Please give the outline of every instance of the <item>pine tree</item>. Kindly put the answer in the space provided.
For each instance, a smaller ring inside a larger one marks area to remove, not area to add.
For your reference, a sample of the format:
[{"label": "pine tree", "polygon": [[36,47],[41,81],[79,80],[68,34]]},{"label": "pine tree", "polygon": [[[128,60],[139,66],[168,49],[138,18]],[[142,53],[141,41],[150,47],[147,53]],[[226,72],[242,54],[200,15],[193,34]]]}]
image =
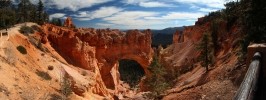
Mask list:
[{"label": "pine tree", "polygon": [[44,22],[49,22],[49,16],[47,12],[44,12],[43,16]]},{"label": "pine tree", "polygon": [[63,26],[62,23],[62,22],[60,18],[53,18],[50,23],[55,25],[58,26]]},{"label": "pine tree", "polygon": [[41,0],[39,0],[38,6],[37,13],[38,20],[37,21],[38,24],[43,24],[44,22],[44,6]]},{"label": "pine tree", "polygon": [[34,6],[29,0],[21,0],[21,1],[18,5],[18,15],[19,13],[18,17],[20,18],[19,21],[21,22],[25,22],[30,21],[30,14],[32,13],[36,13],[34,12],[33,12],[31,8],[35,7]]},{"label": "pine tree", "polygon": [[11,0],[0,0],[0,20],[1,24],[0,27],[1,29],[6,28],[6,29],[12,25],[15,24],[15,13],[12,7],[13,7],[13,5]]},{"label": "pine tree", "polygon": [[211,29],[211,41],[213,45],[214,51],[214,55],[216,53],[219,47],[217,40],[218,40],[218,35],[217,37],[218,33],[218,22],[214,20],[213,22],[212,20]]},{"label": "pine tree", "polygon": [[213,48],[210,37],[209,36],[207,33],[204,33],[200,42],[197,47],[198,51],[199,49],[201,53],[199,59],[199,60],[203,62],[201,63],[203,67],[204,66],[206,69],[207,72],[208,70],[209,63],[210,64],[212,63],[213,49]]},{"label": "pine tree", "polygon": [[12,6],[12,1],[10,0],[0,0],[0,9],[3,8],[8,8]]}]

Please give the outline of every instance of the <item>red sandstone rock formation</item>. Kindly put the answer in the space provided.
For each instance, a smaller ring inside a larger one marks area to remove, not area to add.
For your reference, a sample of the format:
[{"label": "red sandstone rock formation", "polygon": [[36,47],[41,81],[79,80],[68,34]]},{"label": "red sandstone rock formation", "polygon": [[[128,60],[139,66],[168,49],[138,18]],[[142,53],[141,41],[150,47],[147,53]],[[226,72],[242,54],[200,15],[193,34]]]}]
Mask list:
[{"label": "red sandstone rock formation", "polygon": [[64,26],[70,28],[76,27],[75,26],[72,21],[72,18],[71,17],[67,17],[67,18],[64,23]]},{"label": "red sandstone rock formation", "polygon": [[[95,78],[96,83],[92,90],[95,94],[99,94],[103,96],[110,94],[105,87],[115,90],[115,93],[119,92],[118,89],[119,83],[118,60],[123,59],[129,59],[137,61],[143,68],[146,73],[148,73],[147,67],[150,63],[152,59],[153,52],[151,46],[151,31],[146,29],[143,33],[137,30],[132,30],[125,33],[118,30],[102,29],[72,29],[60,27],[49,24],[42,25],[45,34],[43,40],[49,41],[50,44],[70,63],[76,66],[95,72],[96,80]],[[71,25],[71,18],[67,18],[65,25],[67,26]]]},{"label": "red sandstone rock formation", "polygon": [[[245,67],[240,68],[238,64],[237,55],[236,51],[240,46],[238,41],[241,34],[240,28],[238,27],[238,23],[234,23],[233,27],[227,27],[227,22],[222,20],[208,19],[203,17],[198,19],[194,26],[189,26],[184,28],[183,35],[183,40],[181,43],[179,40],[180,34],[178,33],[174,34],[173,39],[174,44],[171,45],[162,51],[161,56],[162,61],[169,71],[169,72],[174,71],[179,73],[178,79],[174,88],[167,91],[169,95],[164,97],[163,100],[167,100],[171,99],[178,100],[182,100],[199,99],[196,95],[200,96],[204,95],[205,99],[217,99],[218,95],[207,95],[211,93],[215,94],[224,95],[218,98],[223,99],[231,99],[234,94],[235,93],[231,91],[236,91],[237,88],[232,84],[237,81],[232,81],[231,79],[239,80],[240,79],[241,72]],[[215,60],[212,66],[210,67],[214,68],[206,73],[204,68],[200,64],[197,60],[200,52],[196,48],[196,47],[204,33],[212,34],[211,25],[216,20],[218,29],[216,34],[218,38],[216,41],[219,46],[213,57]],[[228,77],[223,79],[219,77]],[[226,91],[224,94],[220,91]],[[239,69],[235,69],[237,65]],[[229,72],[228,69],[232,69]],[[238,77],[237,74],[240,74]],[[215,81],[220,80],[217,82]]]},{"label": "red sandstone rock formation", "polygon": [[179,43],[184,42],[184,35],[182,34],[183,33],[177,30],[173,35],[173,45],[175,43]]}]

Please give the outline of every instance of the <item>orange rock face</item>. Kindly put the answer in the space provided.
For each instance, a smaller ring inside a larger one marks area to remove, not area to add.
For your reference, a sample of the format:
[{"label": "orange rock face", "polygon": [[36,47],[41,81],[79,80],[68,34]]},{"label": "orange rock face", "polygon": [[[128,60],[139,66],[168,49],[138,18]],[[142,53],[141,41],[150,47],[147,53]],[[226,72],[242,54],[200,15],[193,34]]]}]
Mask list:
[{"label": "orange rock face", "polygon": [[[104,95],[108,94],[106,87],[110,89],[115,90],[115,93],[119,92],[118,89],[119,82],[118,61],[121,59],[128,59],[137,61],[143,68],[146,73],[148,73],[147,67],[150,63],[152,59],[153,51],[151,47],[151,30],[146,30],[142,32],[135,30],[128,31],[127,33],[118,30],[102,29],[71,29],[67,28],[59,27],[49,24],[42,25],[43,30],[46,35],[44,35],[43,40],[47,40],[55,49],[59,54],[65,58],[67,62],[73,65],[78,66],[85,69],[90,70],[96,73],[97,81],[95,86],[93,92],[97,94]],[[67,19],[65,25],[71,25],[69,19]]]},{"label": "orange rock face", "polygon": [[73,21],[72,23],[72,19],[73,18],[69,17],[65,20],[64,25],[66,27],[73,28],[74,26]]},{"label": "orange rock face", "polygon": [[184,42],[184,37],[182,33],[183,32],[181,32],[177,30],[173,35],[173,45],[175,43],[179,43]]}]

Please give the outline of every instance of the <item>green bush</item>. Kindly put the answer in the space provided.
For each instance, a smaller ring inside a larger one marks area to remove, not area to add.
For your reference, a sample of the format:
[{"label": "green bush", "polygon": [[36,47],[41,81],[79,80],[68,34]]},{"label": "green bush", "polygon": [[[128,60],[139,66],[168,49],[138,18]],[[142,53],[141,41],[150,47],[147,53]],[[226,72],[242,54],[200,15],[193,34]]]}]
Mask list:
[{"label": "green bush", "polygon": [[17,46],[17,50],[22,54],[27,54],[27,50],[22,46]]},{"label": "green bush", "polygon": [[26,26],[22,26],[19,31],[19,32],[23,34],[34,33],[34,31],[32,27]]},{"label": "green bush", "polygon": [[46,72],[37,70],[36,74],[42,78],[46,80],[51,80],[53,78]]},{"label": "green bush", "polygon": [[165,67],[162,66],[159,62],[157,58],[158,57],[154,57],[154,58],[151,64],[148,68],[148,69],[151,73],[151,77],[147,77],[147,78],[144,82],[146,86],[150,89],[151,93],[149,93],[145,95],[148,99],[159,100],[160,100],[162,96],[161,96],[164,92],[164,91],[170,87],[170,85],[166,78],[165,77],[168,73],[166,71]]},{"label": "green bush", "polygon": [[31,26],[32,29],[37,31],[40,32],[41,30],[39,26],[35,25]]}]

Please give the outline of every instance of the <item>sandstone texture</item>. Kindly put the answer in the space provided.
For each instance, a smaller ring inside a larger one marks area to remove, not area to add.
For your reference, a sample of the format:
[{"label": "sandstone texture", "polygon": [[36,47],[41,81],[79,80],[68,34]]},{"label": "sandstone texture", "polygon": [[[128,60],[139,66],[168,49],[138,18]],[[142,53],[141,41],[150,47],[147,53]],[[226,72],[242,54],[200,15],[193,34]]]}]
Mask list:
[{"label": "sandstone texture", "polygon": [[[98,94],[104,96],[110,95],[110,89],[113,93],[111,94],[116,94],[122,89],[117,89],[120,85],[120,79],[118,69],[118,61],[121,59],[128,59],[137,61],[143,68],[146,74],[149,74],[147,68],[150,63],[152,59],[153,53],[151,46],[151,30],[146,30],[142,32],[135,30],[131,30],[127,32],[122,32],[118,30],[102,29],[72,29],[61,27],[55,26],[50,24],[46,24],[42,26],[44,36],[42,37],[44,41],[50,41],[45,43],[49,43],[68,63],[81,68],[91,71],[95,74],[95,79],[91,81],[96,81],[92,89],[93,93]],[[68,19],[65,21],[69,23]],[[64,25],[68,25],[68,23]]]},{"label": "sandstone texture", "polygon": [[[213,64],[209,66],[210,70],[206,72],[205,68],[201,66],[201,65],[197,58],[200,56],[200,52],[197,48],[203,34],[212,32],[211,26],[213,21],[215,21],[211,19],[207,20],[203,17],[198,19],[194,26],[186,26],[181,35],[179,31],[174,34],[173,39],[173,44],[166,48],[160,52],[160,59],[164,66],[168,69],[169,73],[173,72],[178,74],[178,78],[173,88],[166,91],[166,96],[162,99],[167,100],[187,100],[185,99],[193,100],[204,99],[202,100],[223,99],[232,99],[238,88],[245,73],[244,73],[246,69],[243,63],[239,62],[238,57],[238,53],[240,46],[238,37],[241,37],[241,32],[236,24],[234,24],[230,27],[227,26],[227,22],[220,20],[216,20],[218,28],[217,35],[217,42],[219,46],[214,53],[213,60],[214,60]],[[214,94],[216,95],[209,95]]]},{"label": "sandstone texture", "polygon": [[74,28],[75,26],[73,23],[72,18],[71,17],[67,17],[67,19],[65,21],[63,26],[66,27],[70,28]]}]

